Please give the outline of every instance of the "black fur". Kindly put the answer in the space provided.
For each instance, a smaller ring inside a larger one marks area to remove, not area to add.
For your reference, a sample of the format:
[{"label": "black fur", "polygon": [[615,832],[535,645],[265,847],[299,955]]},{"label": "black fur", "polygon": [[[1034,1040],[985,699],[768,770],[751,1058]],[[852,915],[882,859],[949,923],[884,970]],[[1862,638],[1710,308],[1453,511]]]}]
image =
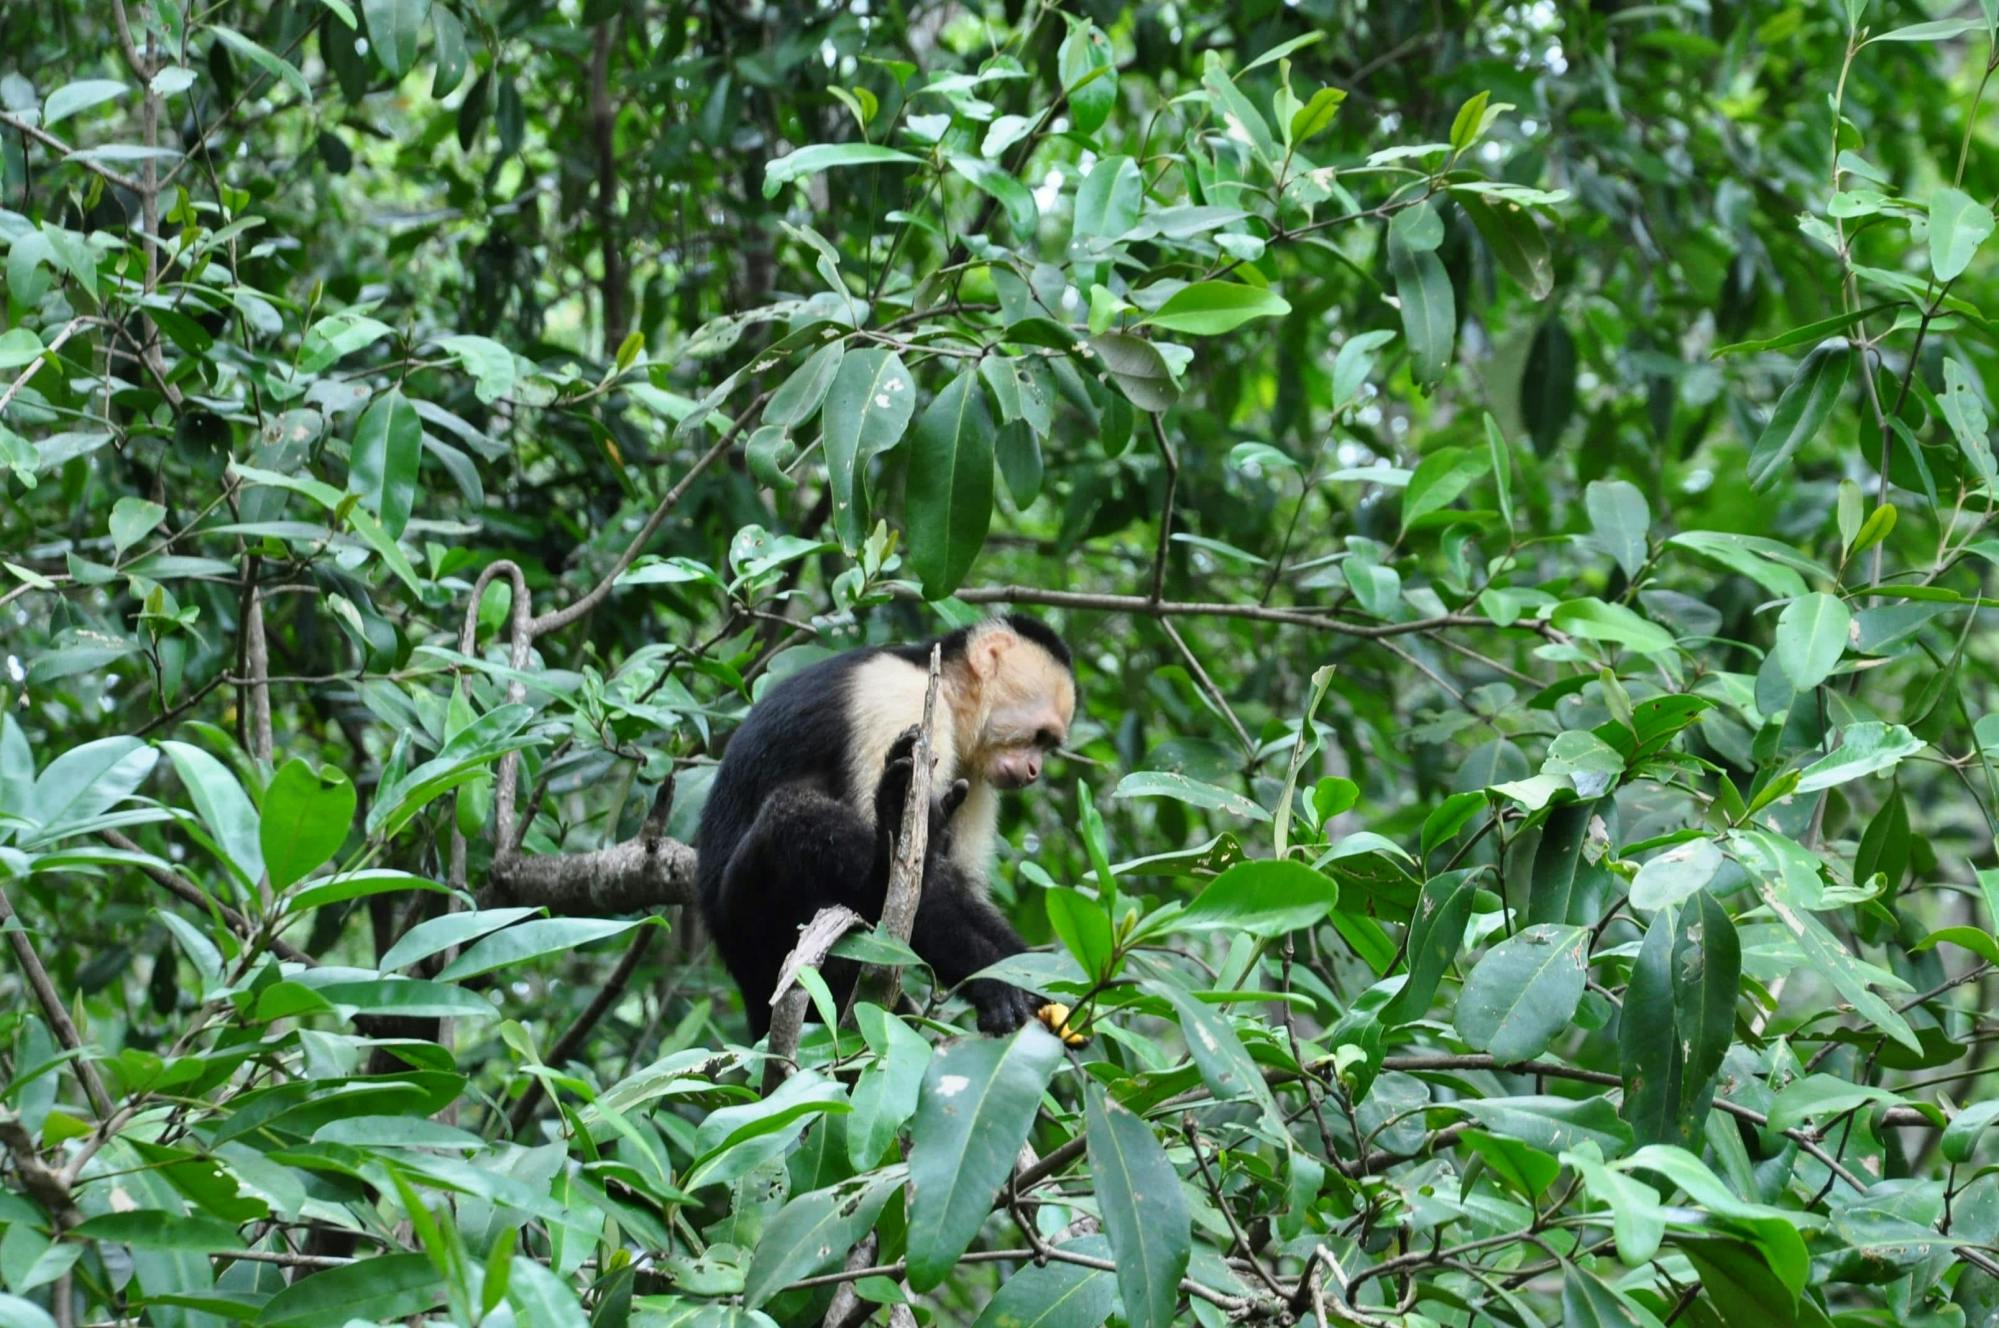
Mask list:
[{"label": "black fur", "polygon": [[[899,825],[908,788],[913,729],[895,745],[875,790],[876,825],[872,830],[856,812],[846,759],[853,744],[851,691],[860,665],[885,652],[927,667],[931,646],[939,643],[947,660],[963,657],[970,632],[962,630],[920,645],[853,650],[810,666],[768,689],[730,741],[709,794],[697,838],[699,891],[704,917],[745,1000],[753,1038],[767,1032],[776,977],[801,927],[823,906],[842,903],[874,921],[880,917],[889,867],[890,832]],[[984,894],[980,884],[949,859],[950,817],[966,793],[961,781],[933,801],[923,893],[910,942],[943,983],[954,984],[1026,946]],[[1039,998],[1003,983],[979,980],[966,989],[984,1032],[1004,1033],[1033,1017]],[[1049,629],[1030,619],[1008,617],[1009,626],[1068,666],[1069,651]],[[825,974],[837,993],[852,984],[851,965],[835,964]]]}]

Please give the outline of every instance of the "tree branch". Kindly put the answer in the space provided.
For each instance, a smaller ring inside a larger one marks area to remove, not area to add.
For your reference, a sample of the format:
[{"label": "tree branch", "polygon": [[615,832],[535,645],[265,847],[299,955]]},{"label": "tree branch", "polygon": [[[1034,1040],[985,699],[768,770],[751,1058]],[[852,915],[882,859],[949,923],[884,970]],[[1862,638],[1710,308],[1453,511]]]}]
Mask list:
[{"label": "tree branch", "polygon": [[[1476,627],[1496,630],[1524,630],[1546,635],[1546,624],[1526,620],[1505,629],[1483,617],[1460,614],[1446,614],[1404,622],[1375,624],[1354,623],[1306,611],[1227,602],[1154,600],[1146,596],[1055,590],[1018,585],[961,588],[954,594],[960,601],[977,604],[1004,603],[1123,613],[1151,617],[1184,616],[1231,617],[1311,628],[1364,639],[1374,639],[1431,632],[1448,627]],[[896,591],[901,598],[918,599],[921,593],[911,588]]]},{"label": "tree branch", "polygon": [[12,907],[4,889],[0,889],[0,929],[4,931],[46,1018],[64,1047],[78,1054],[72,1063],[94,1109],[100,1117],[108,1116],[114,1108],[93,1064],[83,1055],[84,1045],[77,1028],[53,983],[30,942],[28,934]]}]

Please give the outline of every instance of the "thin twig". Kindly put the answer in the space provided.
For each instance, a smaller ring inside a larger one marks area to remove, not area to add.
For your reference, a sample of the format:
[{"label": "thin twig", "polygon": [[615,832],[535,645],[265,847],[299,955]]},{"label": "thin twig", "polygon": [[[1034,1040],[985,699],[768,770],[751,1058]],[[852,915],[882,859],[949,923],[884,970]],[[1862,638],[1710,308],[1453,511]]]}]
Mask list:
[{"label": "thin twig", "polygon": [[95,1066],[87,1059],[85,1045],[60,995],[39,958],[4,889],[0,887],[0,930],[4,930],[46,1018],[63,1046],[77,1054],[73,1064],[94,1110],[101,1118],[110,1115],[113,1109],[111,1100],[96,1072]]}]

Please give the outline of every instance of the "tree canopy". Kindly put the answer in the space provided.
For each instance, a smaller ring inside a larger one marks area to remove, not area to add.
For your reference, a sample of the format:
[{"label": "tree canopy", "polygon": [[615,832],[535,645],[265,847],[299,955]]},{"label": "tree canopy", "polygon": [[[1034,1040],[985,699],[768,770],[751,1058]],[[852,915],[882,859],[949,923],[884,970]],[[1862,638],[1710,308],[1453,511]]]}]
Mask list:
[{"label": "tree canopy", "polygon": [[[1995,538],[1999,0],[1753,0],[1727,5],[1010,0],[981,4],[430,0],[49,1],[0,11],[0,994],[0,1325],[1043,1325],[1983,1325],[1999,1323],[1999,1092],[1987,1069],[1999,1030],[1999,652],[1986,619]],[[728,735],[770,683],[846,647],[933,636],[1002,606],[1038,615],[1074,646],[1082,706],[1045,786],[1008,799],[991,890],[1035,948],[990,971],[1071,1007],[1072,1047],[1038,1024],[987,1039],[894,927],[807,929],[781,1029],[759,1046],[690,906],[697,815]],[[894,974],[905,998],[836,1003],[819,971],[831,955]]]}]

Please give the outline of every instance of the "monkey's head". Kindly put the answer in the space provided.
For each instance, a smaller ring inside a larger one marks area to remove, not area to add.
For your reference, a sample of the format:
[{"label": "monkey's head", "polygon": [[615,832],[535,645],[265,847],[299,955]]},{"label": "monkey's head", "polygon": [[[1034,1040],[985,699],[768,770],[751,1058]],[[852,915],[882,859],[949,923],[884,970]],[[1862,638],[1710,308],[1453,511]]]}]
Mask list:
[{"label": "monkey's head", "polygon": [[1069,649],[1056,634],[1035,619],[1012,615],[983,622],[971,630],[964,649],[973,721],[978,727],[967,752],[969,768],[998,789],[1021,789],[1038,781],[1048,755],[1066,741],[1076,706],[1076,690]]}]

